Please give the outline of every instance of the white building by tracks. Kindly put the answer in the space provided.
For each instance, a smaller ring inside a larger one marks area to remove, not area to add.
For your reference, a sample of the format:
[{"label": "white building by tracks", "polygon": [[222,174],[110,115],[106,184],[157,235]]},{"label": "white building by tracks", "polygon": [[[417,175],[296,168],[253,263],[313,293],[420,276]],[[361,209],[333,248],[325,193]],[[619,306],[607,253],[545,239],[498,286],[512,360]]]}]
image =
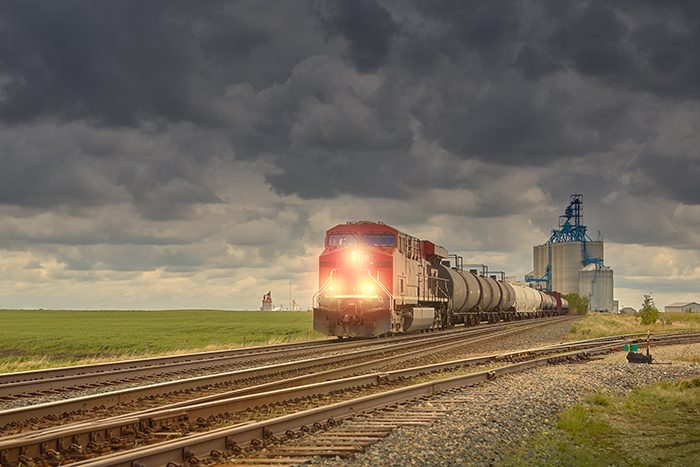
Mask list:
[{"label": "white building by tracks", "polygon": [[700,313],[700,303],[696,302],[676,302],[669,305],[665,306],[665,312],[696,312]]}]

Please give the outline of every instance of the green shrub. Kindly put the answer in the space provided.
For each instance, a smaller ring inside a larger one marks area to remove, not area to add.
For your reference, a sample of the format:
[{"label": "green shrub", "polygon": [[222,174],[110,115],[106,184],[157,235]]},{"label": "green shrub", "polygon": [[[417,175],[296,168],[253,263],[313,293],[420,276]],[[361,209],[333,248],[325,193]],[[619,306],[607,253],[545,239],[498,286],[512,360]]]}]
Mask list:
[{"label": "green shrub", "polygon": [[576,293],[570,293],[563,296],[568,301],[569,305],[569,314],[585,315],[588,311],[588,307],[589,303],[587,297],[582,297]]},{"label": "green shrub", "polygon": [[654,301],[650,294],[645,294],[643,303],[641,308],[638,313],[642,324],[655,324],[659,317],[659,312],[655,305]]}]

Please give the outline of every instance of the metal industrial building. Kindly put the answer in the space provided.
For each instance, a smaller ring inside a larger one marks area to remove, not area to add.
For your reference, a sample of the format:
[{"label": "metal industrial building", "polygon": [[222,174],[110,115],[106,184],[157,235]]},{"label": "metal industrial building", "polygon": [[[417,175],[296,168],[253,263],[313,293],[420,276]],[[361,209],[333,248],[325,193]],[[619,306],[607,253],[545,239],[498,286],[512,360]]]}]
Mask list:
[{"label": "metal industrial building", "polygon": [[573,194],[570,199],[570,203],[566,209],[564,215],[560,216],[559,229],[553,229],[549,240],[544,244],[535,246],[533,252],[534,271],[526,276],[526,280],[535,283],[539,288],[557,291],[563,294],[576,293],[589,299],[589,311],[610,311],[614,310],[613,299],[613,270],[604,265],[604,242],[600,240],[593,241],[586,233],[587,228],[583,223],[583,203],[581,194]]},{"label": "metal industrial building", "polygon": [[694,302],[676,302],[669,305],[665,306],[665,312],[700,312],[700,303]]}]

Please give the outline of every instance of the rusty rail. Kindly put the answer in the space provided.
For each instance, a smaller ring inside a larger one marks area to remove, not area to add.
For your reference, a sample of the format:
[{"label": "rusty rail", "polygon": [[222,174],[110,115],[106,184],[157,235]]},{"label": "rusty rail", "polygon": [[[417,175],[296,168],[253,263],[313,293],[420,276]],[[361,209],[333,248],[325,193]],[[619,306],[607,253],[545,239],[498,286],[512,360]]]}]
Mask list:
[{"label": "rusty rail", "polygon": [[21,372],[0,374],[0,399],[11,400],[28,395],[95,386],[107,386],[149,378],[180,374],[196,370],[210,370],[233,365],[237,363],[267,359],[278,356],[285,357],[311,355],[319,351],[348,350],[354,348],[424,340],[429,337],[445,336],[510,326],[517,324],[503,322],[476,328],[463,328],[438,331],[428,334],[414,334],[388,337],[380,340],[375,338],[360,338],[342,342],[337,339],[205,352],[113,362]]},{"label": "rusty rail", "polygon": [[[241,362],[261,360],[277,356],[285,357],[311,354],[321,351],[330,351],[388,344],[393,342],[416,341],[427,338],[425,334],[390,337],[385,340],[371,339],[360,339],[349,341],[327,340],[207,352],[141,359],[22,372],[0,374],[0,398],[21,394],[27,392],[35,393],[60,389],[139,378],[181,373],[190,370],[201,370],[221,367]],[[447,335],[464,332],[464,329],[439,332],[433,335]]]},{"label": "rusty rail", "polygon": [[[364,386],[375,386],[383,383],[440,371],[449,370],[472,365],[535,357],[539,355],[577,348],[585,352],[592,348],[618,350],[629,340],[619,339],[614,342],[607,342],[602,346],[596,342],[564,344],[447,362],[382,373],[374,373],[337,380],[240,396],[241,391],[230,393],[231,397],[218,401],[168,407],[160,410],[148,411],[91,423],[50,430],[44,433],[32,433],[30,437],[20,435],[0,440],[0,451],[10,463],[18,461],[22,448],[26,457],[45,456],[47,452],[66,453],[65,447],[70,445],[83,447],[92,443],[95,451],[95,440],[119,439],[125,433],[130,434],[169,430],[174,425],[203,423],[208,417],[223,413],[238,412],[258,406],[278,403],[289,400]],[[666,344],[689,341],[688,335],[665,340]],[[119,447],[119,442],[112,441],[112,445]],[[295,378],[297,384],[301,383],[303,379]],[[121,448],[130,447],[122,442]],[[700,336],[694,336],[695,340],[700,340]],[[560,358],[568,358],[566,353]],[[359,369],[364,364],[356,365]]]},{"label": "rusty rail", "polygon": [[368,358],[388,352],[401,352],[410,348],[436,345],[443,342],[468,340],[478,336],[492,334],[503,329],[517,329],[535,325],[547,325],[567,318],[555,318],[534,322],[521,321],[512,323],[508,326],[471,328],[456,334],[440,335],[406,343],[393,343],[377,348],[362,350],[336,355],[308,359],[195,377],[102,393],[69,399],[0,411],[0,427],[34,418],[53,416],[58,417],[65,413],[88,410],[98,407],[111,407],[121,403],[131,402],[145,398],[170,393],[244,381],[257,378],[310,369],[354,360],[360,358]]},{"label": "rusty rail", "polygon": [[[561,354],[551,357],[543,357],[507,365],[485,371],[419,384],[358,398],[242,426],[221,428],[207,433],[188,436],[184,438],[137,449],[128,452],[112,454],[100,458],[77,463],[72,465],[143,467],[155,465],[196,465],[206,459],[220,460],[241,452],[241,446],[250,443],[261,448],[270,439],[278,441],[287,436],[293,437],[296,430],[319,429],[335,425],[338,420],[350,418],[358,414],[414,399],[484,382],[504,375],[554,363],[571,361],[621,350],[621,340]],[[699,341],[699,337],[675,337],[658,341],[656,345]]]}]

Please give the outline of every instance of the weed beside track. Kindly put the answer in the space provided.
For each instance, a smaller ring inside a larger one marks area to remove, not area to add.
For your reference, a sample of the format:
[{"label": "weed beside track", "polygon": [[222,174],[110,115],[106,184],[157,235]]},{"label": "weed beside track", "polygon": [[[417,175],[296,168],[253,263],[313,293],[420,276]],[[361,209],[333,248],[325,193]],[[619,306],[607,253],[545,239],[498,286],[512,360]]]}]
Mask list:
[{"label": "weed beside track", "polygon": [[603,392],[595,392],[583,402],[567,408],[561,415],[554,430],[540,433],[534,437],[528,448],[513,453],[506,461],[507,465],[697,465],[700,461],[700,379],[696,378],[672,382],[663,382],[634,389],[625,396],[618,396]]}]

